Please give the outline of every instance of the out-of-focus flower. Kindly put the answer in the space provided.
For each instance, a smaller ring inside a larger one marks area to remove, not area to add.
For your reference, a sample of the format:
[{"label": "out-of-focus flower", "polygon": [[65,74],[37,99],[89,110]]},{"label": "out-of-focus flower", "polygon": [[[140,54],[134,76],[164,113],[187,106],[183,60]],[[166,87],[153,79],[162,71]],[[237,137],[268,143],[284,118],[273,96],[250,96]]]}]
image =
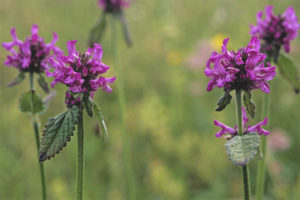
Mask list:
[{"label": "out-of-focus flower", "polygon": [[113,20],[119,20],[122,26],[124,39],[128,46],[131,46],[132,44],[131,36],[129,30],[123,10],[124,7],[128,7],[130,4],[131,0],[98,0],[98,5],[103,8],[103,13],[99,20],[92,29],[91,29],[89,38],[89,42],[88,42],[90,47],[93,47],[94,43],[97,43],[101,41],[104,35],[107,25],[107,15],[112,15],[114,16]]},{"label": "out-of-focus flower", "polygon": [[130,1],[132,0],[98,0],[98,2],[99,6],[103,8],[105,11],[106,12],[117,12],[121,10],[122,8],[127,7],[130,5]]},{"label": "out-of-focus flower", "polygon": [[[263,129],[262,126],[267,124],[268,122],[267,116],[264,120],[253,126],[250,126],[246,127],[246,122],[247,124],[248,120],[245,109],[242,106],[243,124],[243,134],[246,134],[252,132],[258,133],[260,135],[268,135],[270,132]],[[220,131],[216,133],[216,137],[220,137],[228,133],[234,136],[238,135],[237,125],[235,128],[232,128],[216,120],[214,120],[215,127],[216,125],[222,129]]]},{"label": "out-of-focus flower", "polygon": [[210,57],[210,52],[214,50],[213,49],[210,43],[206,40],[203,40],[199,41],[195,50],[187,59],[186,63],[189,68],[194,71],[202,69],[205,65],[205,61]]},{"label": "out-of-focus flower", "polygon": [[285,12],[281,15],[274,16],[273,11],[273,6],[267,6],[265,9],[265,19],[262,19],[263,13],[262,11],[257,13],[257,26],[251,25],[251,29],[250,33],[257,36],[264,41],[261,50],[262,52],[267,53],[268,56],[273,57],[276,61],[281,47],[282,45],[287,53],[290,51],[290,41],[296,38],[298,34],[298,30],[300,27],[298,20],[293,7],[287,8]]},{"label": "out-of-focus flower", "polygon": [[4,65],[8,66],[12,66],[16,68],[22,72],[32,72],[41,73],[48,69],[48,62],[49,56],[53,55],[53,54],[57,55],[63,53],[58,47],[54,46],[58,39],[57,33],[53,33],[53,40],[49,44],[45,44],[43,38],[38,35],[38,26],[33,24],[31,31],[31,36],[27,37],[24,42],[18,39],[16,33],[16,29],[14,28],[11,29],[11,34],[13,41],[11,42],[5,42],[1,45],[12,54],[8,55]]},{"label": "out-of-focus flower", "polygon": [[291,144],[291,142],[289,138],[286,133],[282,130],[277,129],[277,130],[272,131],[272,133],[268,140],[268,146],[271,150],[276,151],[284,150],[289,148]]},{"label": "out-of-focus flower", "polygon": [[[213,52],[206,65],[206,69],[204,72],[206,76],[212,79],[208,82],[207,91],[211,91],[215,87],[224,88],[225,92],[229,92],[236,89],[247,91],[250,91],[254,89],[262,89],[263,92],[268,93],[270,92],[268,81],[272,80],[275,75],[276,75],[275,66],[271,66],[269,62],[265,63],[266,55],[260,52],[260,43],[257,37],[252,37],[249,44],[245,47],[238,49],[238,51],[227,51],[227,44],[230,38],[224,39],[222,49],[222,53]],[[211,68],[211,64],[213,65]]]},{"label": "out-of-focus flower", "polygon": [[68,55],[64,55],[62,54],[55,57],[57,58],[51,57],[50,62],[53,68],[55,69],[54,72],[47,71],[47,76],[55,78],[51,85],[53,88],[56,83],[62,83],[70,87],[66,94],[66,101],[65,101],[68,106],[79,104],[82,99],[82,95],[79,94],[85,94],[93,98],[94,94],[100,86],[104,90],[108,92],[112,91],[108,84],[114,83],[115,77],[110,78],[106,78],[98,75],[106,73],[110,66],[105,65],[101,60],[103,53],[102,47],[98,44],[94,44],[94,46],[91,50],[90,48],[84,53],[80,53],[76,51],[75,46],[76,40],[67,41]]}]

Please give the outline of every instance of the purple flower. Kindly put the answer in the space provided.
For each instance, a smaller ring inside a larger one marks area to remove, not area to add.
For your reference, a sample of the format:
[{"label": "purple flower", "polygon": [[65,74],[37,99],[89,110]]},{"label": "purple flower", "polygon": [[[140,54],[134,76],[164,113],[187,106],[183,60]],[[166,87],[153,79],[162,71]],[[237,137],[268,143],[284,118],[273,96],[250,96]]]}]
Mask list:
[{"label": "purple flower", "polygon": [[[248,120],[245,109],[242,106],[243,122],[243,134],[246,134],[252,132],[258,133],[260,135],[268,135],[270,132],[263,129],[261,126],[265,125],[269,122],[268,121],[267,117],[261,122],[253,126],[250,126],[246,127],[246,122],[247,124]],[[216,133],[216,137],[220,137],[228,133],[234,136],[238,135],[238,132],[237,127],[233,128],[230,127],[216,120],[214,120],[215,127],[216,125],[222,129],[220,131]]]},{"label": "purple flower", "polygon": [[130,5],[130,1],[132,0],[98,0],[98,2],[99,6],[103,8],[105,11],[106,12],[117,12],[121,11],[122,8],[127,7]]},{"label": "purple flower", "polygon": [[299,23],[293,7],[287,8],[285,12],[281,15],[275,16],[272,11],[274,6],[267,6],[265,9],[265,19],[262,20],[263,12],[257,12],[257,26],[251,25],[251,29],[250,34],[258,36],[260,40],[264,40],[261,51],[266,53],[270,56],[276,56],[274,57],[276,60],[282,45],[287,53],[290,51],[290,41],[296,38],[298,34],[298,30],[300,27]]},{"label": "purple flower", "polygon": [[53,33],[53,39],[51,43],[47,44],[44,43],[44,39],[38,35],[38,26],[33,24],[31,31],[31,36],[27,37],[24,42],[17,38],[15,27],[11,29],[11,34],[13,41],[11,42],[5,42],[1,45],[12,54],[8,55],[4,65],[8,66],[12,66],[23,72],[32,72],[41,73],[45,71],[48,67],[48,57],[54,54],[57,55],[63,52],[58,47],[54,46],[58,39],[57,33]]},{"label": "purple flower", "polygon": [[205,72],[206,76],[211,78],[207,86],[207,91],[211,91],[214,87],[223,88],[227,92],[237,89],[248,91],[255,89],[262,89],[263,92],[268,93],[270,92],[268,81],[272,80],[275,75],[276,75],[275,66],[271,66],[269,62],[264,63],[267,55],[260,53],[260,42],[256,37],[252,37],[249,44],[245,47],[238,49],[238,51],[227,51],[227,44],[230,38],[224,39],[222,49],[222,53],[213,52],[211,56],[207,62]]},{"label": "purple flower", "polygon": [[62,83],[70,87],[66,94],[66,103],[68,106],[76,104],[81,101],[82,95],[83,94],[87,95],[93,98],[94,94],[98,89],[100,87],[107,92],[111,92],[112,90],[108,84],[114,83],[115,77],[107,78],[100,76],[100,74],[103,74],[110,68],[101,61],[103,53],[102,47],[98,44],[94,44],[94,46],[91,50],[89,47],[85,53],[81,53],[77,52],[75,48],[76,40],[67,42],[68,55],[61,54],[56,56],[56,60],[54,57],[50,57],[50,63],[55,70],[53,72],[47,71],[47,76],[54,77],[54,81],[50,84],[53,88],[56,83]]}]

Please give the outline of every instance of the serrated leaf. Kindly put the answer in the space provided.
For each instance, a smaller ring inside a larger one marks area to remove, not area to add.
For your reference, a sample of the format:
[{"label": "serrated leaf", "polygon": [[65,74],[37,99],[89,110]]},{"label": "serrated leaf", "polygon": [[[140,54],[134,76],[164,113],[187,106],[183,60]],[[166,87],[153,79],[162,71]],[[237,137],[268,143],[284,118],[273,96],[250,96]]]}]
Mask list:
[{"label": "serrated leaf", "polygon": [[104,133],[106,138],[108,138],[108,132],[107,127],[104,120],[102,115],[101,108],[94,102],[93,101],[93,106],[94,112],[99,122],[99,126],[100,125],[102,130]]},{"label": "serrated leaf", "polygon": [[30,112],[34,114],[39,113],[45,110],[43,109],[45,108],[42,100],[36,93],[34,90],[32,90],[27,92],[26,92],[22,94],[19,100],[19,107],[22,112]]},{"label": "serrated leaf", "polygon": [[83,98],[83,104],[86,111],[89,116],[92,117],[93,115],[93,105],[92,101],[93,102],[91,98],[90,99],[89,95],[84,95]]},{"label": "serrated leaf", "polygon": [[53,118],[50,118],[44,129],[41,140],[39,154],[39,161],[42,162],[53,157],[61,151],[63,147],[65,147],[68,141],[70,141],[71,137],[72,136],[76,126],[80,112],[79,108],[76,106],[72,106],[74,107],[67,109],[69,110]]},{"label": "serrated leaf", "polygon": [[255,109],[256,107],[254,102],[252,101],[251,97],[251,93],[247,91],[245,91],[243,99],[244,105],[245,106],[248,113],[251,117],[252,118],[256,117],[255,116]]},{"label": "serrated leaf", "polygon": [[286,79],[292,86],[293,87],[295,92],[298,93],[300,92],[300,82],[299,73],[297,68],[294,63],[292,59],[284,53],[281,53],[279,57],[277,65],[279,69],[279,71],[282,77]]},{"label": "serrated leaf", "polygon": [[239,165],[241,166],[245,165],[255,156],[258,151],[260,140],[260,136],[256,133],[251,132],[253,133],[248,133],[245,135],[239,136],[239,135],[234,137],[225,144],[226,152],[229,158],[235,165]]},{"label": "serrated leaf", "polygon": [[107,21],[105,11],[102,16],[99,19],[99,20],[95,26],[91,29],[89,39],[89,46],[92,47],[93,47],[94,43],[98,43],[102,40],[106,27],[106,25]]},{"label": "serrated leaf", "polygon": [[38,83],[41,88],[42,88],[44,92],[49,93],[50,91],[48,84],[42,75],[40,74],[38,79]]},{"label": "serrated leaf", "polygon": [[214,110],[217,111],[221,111],[226,108],[227,105],[230,104],[232,97],[228,92],[225,92],[223,96],[218,100],[217,105],[219,106]]},{"label": "serrated leaf", "polygon": [[25,74],[22,72],[20,72],[16,78],[6,86],[10,87],[20,84],[25,78]]}]

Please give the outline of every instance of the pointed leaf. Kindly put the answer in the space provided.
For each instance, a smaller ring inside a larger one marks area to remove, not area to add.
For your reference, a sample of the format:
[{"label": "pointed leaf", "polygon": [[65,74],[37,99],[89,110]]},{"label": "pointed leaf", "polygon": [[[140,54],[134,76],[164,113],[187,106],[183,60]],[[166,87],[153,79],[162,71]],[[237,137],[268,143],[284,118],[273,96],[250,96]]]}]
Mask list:
[{"label": "pointed leaf", "polygon": [[79,108],[76,106],[72,106],[74,107],[67,109],[69,110],[53,118],[50,118],[48,122],[45,126],[42,136],[39,153],[39,161],[42,162],[53,157],[61,151],[63,147],[65,147],[68,141],[70,141],[71,137],[72,136],[76,126],[80,112]]},{"label": "pointed leaf", "polygon": [[39,113],[45,110],[43,109],[45,108],[42,100],[36,93],[34,90],[32,90],[27,92],[26,92],[22,94],[19,100],[19,107],[22,112],[30,112],[34,114]]},{"label": "pointed leaf", "polygon": [[89,116],[92,117],[93,115],[93,105],[92,101],[93,102],[91,98],[90,99],[89,95],[84,95],[83,98],[83,104],[86,111]]},{"label": "pointed leaf", "polygon": [[50,91],[48,84],[42,75],[40,74],[38,79],[38,83],[41,88],[42,88],[44,92],[49,93]]},{"label": "pointed leaf", "polygon": [[97,104],[93,102],[93,108],[96,116],[99,122],[99,126],[100,125],[102,130],[105,134],[105,137],[108,138],[108,132],[107,127],[103,118],[102,114],[101,109]]},{"label": "pointed leaf", "polygon": [[232,97],[228,92],[225,92],[223,96],[218,100],[217,105],[219,106],[214,110],[217,111],[221,111],[226,108],[227,105],[230,104]]},{"label": "pointed leaf", "polygon": [[298,70],[293,61],[290,57],[283,53],[281,53],[279,58],[278,61],[278,65],[279,71],[282,77],[286,79],[292,86],[293,87],[295,92],[298,93],[300,92],[300,81],[299,74]]},{"label": "pointed leaf", "polygon": [[251,99],[251,93],[247,91],[245,91],[243,99],[243,101],[248,113],[251,117],[252,118],[256,117],[255,116],[255,108],[256,108],[255,104]]},{"label": "pointed leaf", "polygon": [[20,72],[16,78],[6,86],[11,87],[19,84],[24,80],[25,76],[26,75],[22,72]]},{"label": "pointed leaf", "polygon": [[106,20],[107,22],[105,11],[102,16],[97,23],[91,30],[90,33],[89,42],[89,46],[92,47],[93,47],[94,43],[97,43],[101,41],[103,37],[106,27]]},{"label": "pointed leaf", "polygon": [[116,18],[120,20],[122,26],[123,32],[123,36],[126,43],[129,47],[132,46],[132,41],[131,36],[129,31],[127,22],[125,16],[122,11],[121,12],[117,12],[113,14],[117,17]]},{"label": "pointed leaf", "polygon": [[239,166],[245,165],[255,156],[258,151],[260,140],[260,136],[256,133],[247,133],[246,135],[240,136],[235,136],[225,144],[226,150],[226,152],[230,160],[236,165],[241,165]]}]

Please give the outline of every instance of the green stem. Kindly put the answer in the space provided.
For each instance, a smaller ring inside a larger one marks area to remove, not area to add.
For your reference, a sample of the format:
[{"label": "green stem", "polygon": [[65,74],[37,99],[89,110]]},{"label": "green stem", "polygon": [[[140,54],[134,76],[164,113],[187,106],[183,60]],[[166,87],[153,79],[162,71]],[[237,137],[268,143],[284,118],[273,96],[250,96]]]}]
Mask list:
[{"label": "green stem", "polygon": [[83,113],[82,109],[80,110],[78,121],[78,138],[77,143],[78,141],[78,151],[77,170],[77,200],[82,200],[83,196],[83,171],[84,165],[83,161],[84,157],[83,152],[84,141],[84,137],[83,118]]},{"label": "green stem", "polygon": [[[258,163],[258,169],[256,179],[256,199],[258,200],[262,200],[264,195],[265,183],[266,164],[266,156],[267,150],[266,152],[267,137],[261,137],[261,146],[260,146],[263,157]],[[268,117],[268,120],[270,120],[270,101],[269,94],[265,93],[267,94],[264,94],[263,104],[262,107],[263,107],[262,111],[262,118]],[[268,125],[270,123],[269,121]]]},{"label": "green stem", "polygon": [[[39,147],[40,145],[39,140],[40,142],[39,133],[39,128],[38,117],[33,114],[32,112],[32,122],[34,130],[35,136],[36,145],[38,157],[39,155]],[[41,180],[42,192],[42,199],[45,200],[46,200],[46,185],[45,178],[44,167],[43,163],[39,163],[40,173]],[[30,89],[33,90],[34,90],[34,76],[33,72],[30,72]]]},{"label": "green stem", "polygon": [[117,47],[117,30],[116,26],[117,18],[113,16],[112,17],[111,23],[112,27],[112,51],[113,56],[114,66],[116,70],[117,78],[118,102],[119,106],[120,114],[121,137],[123,145],[123,156],[125,167],[128,185],[129,194],[129,198],[132,200],[136,200],[136,194],[135,179],[133,171],[133,169],[131,161],[129,145],[128,137],[126,133],[125,112],[125,95],[124,93],[122,73],[120,68],[120,64],[118,56]]},{"label": "green stem", "polygon": [[[238,129],[238,133],[241,137],[243,134],[243,130],[242,113],[241,96],[241,90],[237,89],[236,92],[236,114]],[[244,188],[244,199],[246,200],[250,200],[251,196],[250,185],[249,173],[248,166],[246,165],[244,166],[242,166],[243,184]]]}]

